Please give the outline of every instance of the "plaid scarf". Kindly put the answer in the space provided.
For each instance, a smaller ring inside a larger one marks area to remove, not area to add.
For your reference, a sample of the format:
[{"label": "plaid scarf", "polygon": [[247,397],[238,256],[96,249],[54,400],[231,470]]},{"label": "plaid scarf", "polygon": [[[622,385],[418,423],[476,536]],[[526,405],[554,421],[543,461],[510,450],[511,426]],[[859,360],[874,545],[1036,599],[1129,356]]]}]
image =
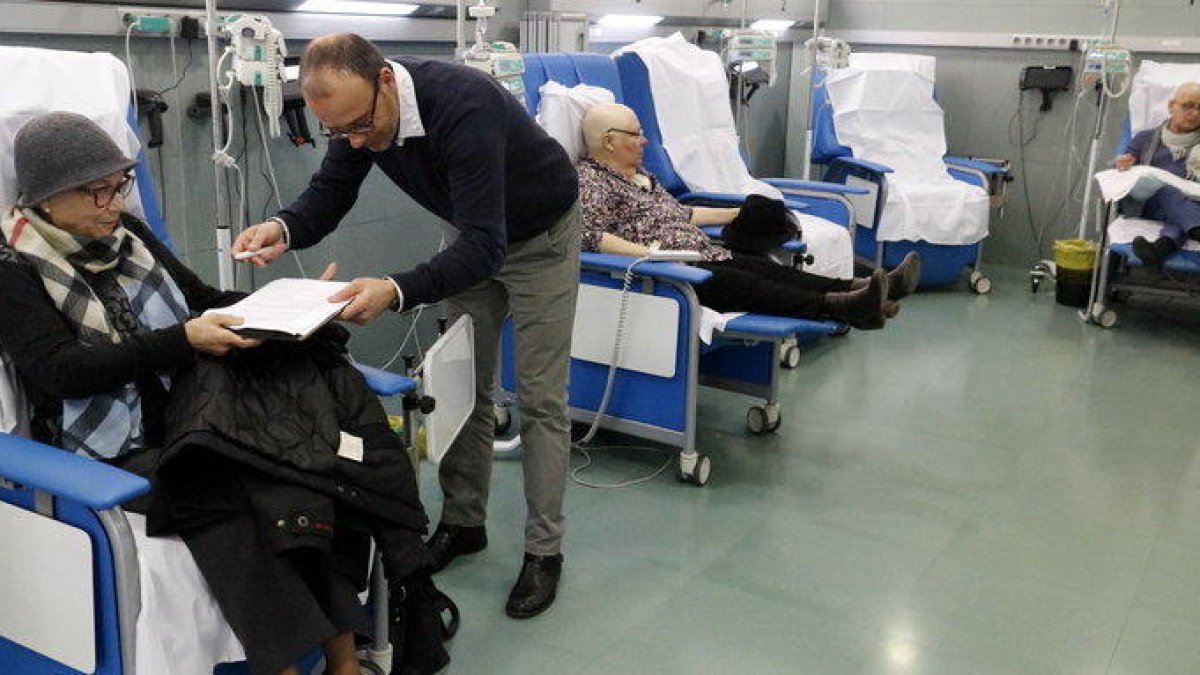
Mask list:
[{"label": "plaid scarf", "polygon": [[[190,312],[178,287],[140,239],[119,224],[109,237],[92,238],[73,235],[45,221],[35,210],[16,207],[9,211],[0,223],[6,242],[34,266],[47,292],[83,345],[120,344],[124,333],[143,333],[175,325],[187,319]],[[138,388],[131,382],[113,390],[88,397],[63,400],[61,443],[65,449],[92,457],[111,458],[143,446],[142,413]],[[132,317],[111,316],[87,277],[100,274],[113,274],[125,297],[117,299]],[[162,375],[164,386],[169,386],[169,379]]]}]

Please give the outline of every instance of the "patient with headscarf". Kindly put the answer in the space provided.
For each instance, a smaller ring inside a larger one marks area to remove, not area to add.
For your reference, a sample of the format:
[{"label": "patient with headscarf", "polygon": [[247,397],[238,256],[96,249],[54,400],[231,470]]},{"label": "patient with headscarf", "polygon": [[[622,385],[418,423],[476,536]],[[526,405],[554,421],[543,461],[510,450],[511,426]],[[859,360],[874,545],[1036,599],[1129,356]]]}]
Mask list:
[{"label": "patient with headscarf", "polygon": [[[295,662],[322,644],[329,675],[359,674],[354,637],[369,631],[356,594],[365,587],[371,537],[384,555],[385,569],[392,584],[391,640],[405,647],[393,672],[433,672],[446,663],[440,614],[453,604],[432,585],[426,568],[432,562],[420,541],[427,522],[404,443],[389,429],[383,408],[345,357],[346,329],[332,323],[306,342],[262,342],[237,335],[238,317],[200,312],[230,304],[245,295],[212,289],[181,263],[125,205],[134,184],[134,164],[99,126],[81,114],[54,112],[32,118],[16,134],[13,153],[19,200],[0,220],[0,350],[12,358],[29,400],[33,439],[144,475],[153,485],[148,500],[127,507],[146,514],[149,534],[178,534],[189,549],[256,675],[297,674]],[[346,435],[364,448],[353,460],[338,455]]]},{"label": "patient with headscarf", "polygon": [[687,207],[678,202],[642,168],[643,150],[647,142],[635,112],[619,103],[604,103],[593,106],[583,118],[582,129],[588,155],[579,162],[581,216],[584,229],[582,247],[589,251],[641,257],[653,248],[697,251],[704,259],[696,265],[713,273],[710,279],[694,287],[700,304],[720,312],[751,312],[800,318],[838,320],[858,329],[878,329],[899,312],[899,300],[914,292],[920,275],[920,258],[912,252],[891,272],[877,270],[868,278],[836,279],[815,275],[756,256],[737,253],[711,241],[698,227],[706,225],[726,225],[738,218],[740,208]]},{"label": "patient with headscarf", "polygon": [[[1127,170],[1136,165],[1152,166],[1191,180],[1200,180],[1200,82],[1188,82],[1178,86],[1168,104],[1168,118],[1163,124],[1153,129],[1142,131],[1132,138],[1121,155],[1114,162],[1119,170]],[[1137,257],[1151,267],[1160,268],[1167,257],[1179,250],[1189,239],[1200,242],[1200,202],[1188,197],[1175,186],[1163,186],[1144,202],[1122,204],[1122,214],[1163,221],[1162,233],[1154,242],[1139,235],[1130,244]]]}]

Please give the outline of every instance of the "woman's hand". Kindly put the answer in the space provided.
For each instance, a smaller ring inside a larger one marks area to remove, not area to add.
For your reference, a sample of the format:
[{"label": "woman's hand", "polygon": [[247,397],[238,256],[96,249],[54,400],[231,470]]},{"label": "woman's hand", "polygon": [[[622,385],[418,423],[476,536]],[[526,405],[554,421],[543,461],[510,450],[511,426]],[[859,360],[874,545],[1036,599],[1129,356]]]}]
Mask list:
[{"label": "woman's hand", "polygon": [[243,338],[227,328],[241,324],[245,321],[240,317],[220,314],[208,314],[188,321],[184,325],[187,341],[196,351],[216,356],[222,356],[234,349],[246,349],[256,347],[262,344],[262,340]]},{"label": "woman's hand", "polygon": [[1114,160],[1114,164],[1118,171],[1126,171],[1133,167],[1137,161],[1137,157],[1129,153],[1118,156]]}]

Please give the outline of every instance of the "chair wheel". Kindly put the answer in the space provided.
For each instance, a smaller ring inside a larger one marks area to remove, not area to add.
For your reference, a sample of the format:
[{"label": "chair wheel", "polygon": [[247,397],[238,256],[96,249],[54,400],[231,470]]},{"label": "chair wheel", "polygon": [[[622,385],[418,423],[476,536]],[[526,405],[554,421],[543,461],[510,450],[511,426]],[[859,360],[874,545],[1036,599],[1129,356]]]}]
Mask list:
[{"label": "chair wheel", "polygon": [[386,673],[381,666],[367,659],[359,659],[360,675],[386,675]]},{"label": "chair wheel", "polygon": [[768,429],[769,423],[767,417],[767,412],[763,406],[756,405],[749,408],[747,412],[746,421],[747,428],[751,434],[758,435],[765,433]]},{"label": "chair wheel", "polygon": [[1112,328],[1117,322],[1117,317],[1116,312],[1110,309],[1107,309],[1101,312],[1097,318],[1097,323],[1103,328]]},{"label": "chair wheel", "polygon": [[802,351],[798,345],[789,345],[782,351],[781,362],[781,366],[787,369],[793,369],[799,366],[802,355]]},{"label": "chair wheel", "polygon": [[970,284],[971,291],[976,294],[983,295],[989,294],[992,288],[992,283],[989,278],[984,276],[981,272],[975,271],[971,273]]},{"label": "chair wheel", "polygon": [[697,454],[692,467],[688,469],[683,466],[683,459],[681,456],[681,464],[678,475],[679,479],[684,482],[691,483],[700,487],[707,485],[711,474],[711,462],[708,456],[703,454]]},{"label": "chair wheel", "polygon": [[494,404],[493,408],[495,417],[495,435],[502,436],[508,432],[511,427],[512,421],[512,417],[510,412],[508,406],[500,404]]}]

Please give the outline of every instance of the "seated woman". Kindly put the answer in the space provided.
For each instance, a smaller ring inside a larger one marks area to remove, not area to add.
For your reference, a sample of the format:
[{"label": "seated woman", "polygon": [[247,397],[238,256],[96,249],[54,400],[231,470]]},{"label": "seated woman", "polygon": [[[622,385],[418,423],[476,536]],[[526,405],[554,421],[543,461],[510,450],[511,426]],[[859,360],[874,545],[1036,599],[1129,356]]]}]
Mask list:
[{"label": "seated woman", "polygon": [[[383,552],[394,598],[393,642],[408,641],[398,665],[425,673],[444,666],[446,653],[421,654],[431,617],[446,605],[423,571],[430,561],[421,541],[426,521],[404,445],[388,429],[383,409],[344,357],[345,330],[331,325],[317,342],[260,344],[229,329],[242,321],[222,314],[195,315],[241,298],[207,286],[170,253],[142,222],[123,210],[135,177],[128,173],[134,165],[99,126],[79,114],[56,112],[33,118],[17,133],[13,148],[20,202],[0,220],[0,349],[14,360],[32,405],[32,435],[38,440],[146,475],[154,486],[147,508],[150,534],[177,533],[186,543],[257,675],[294,674],[296,660],[322,643],[330,675],[359,674],[353,635],[368,630],[356,593],[365,584],[366,546],[372,535]],[[336,459],[336,446],[322,454],[310,438],[340,434],[339,426],[360,436],[367,448],[357,462]],[[308,438],[297,439],[293,408],[318,411],[326,417],[303,428]],[[387,482],[371,483],[369,471]]]},{"label": "seated woman", "polygon": [[[1200,82],[1187,82],[1177,88],[1168,104],[1168,119],[1159,127],[1141,132],[1132,138],[1122,154],[1114,160],[1118,169],[1127,170],[1137,164],[1152,166],[1191,180],[1200,180]],[[1161,237],[1152,242],[1140,236],[1132,240],[1131,247],[1138,257],[1150,267],[1161,267],[1167,257],[1181,248],[1188,239],[1200,241],[1200,203],[1187,197],[1176,187],[1164,186],[1143,203],[1122,207],[1123,214],[1164,221]]]},{"label": "seated woman", "polygon": [[584,228],[583,250],[634,256],[644,255],[652,244],[661,248],[699,251],[705,260],[696,265],[712,272],[714,276],[694,289],[701,304],[719,312],[743,311],[811,319],[833,319],[861,329],[879,329],[899,311],[898,301],[914,291],[920,275],[920,257],[911,252],[895,270],[886,273],[879,269],[869,278],[846,280],[821,277],[755,257],[738,255],[711,242],[698,226],[730,223],[738,214],[739,208],[684,207],[641,168],[643,149],[647,142],[635,112],[621,104],[600,104],[589,110],[581,123],[589,155],[579,163],[581,216]]}]

